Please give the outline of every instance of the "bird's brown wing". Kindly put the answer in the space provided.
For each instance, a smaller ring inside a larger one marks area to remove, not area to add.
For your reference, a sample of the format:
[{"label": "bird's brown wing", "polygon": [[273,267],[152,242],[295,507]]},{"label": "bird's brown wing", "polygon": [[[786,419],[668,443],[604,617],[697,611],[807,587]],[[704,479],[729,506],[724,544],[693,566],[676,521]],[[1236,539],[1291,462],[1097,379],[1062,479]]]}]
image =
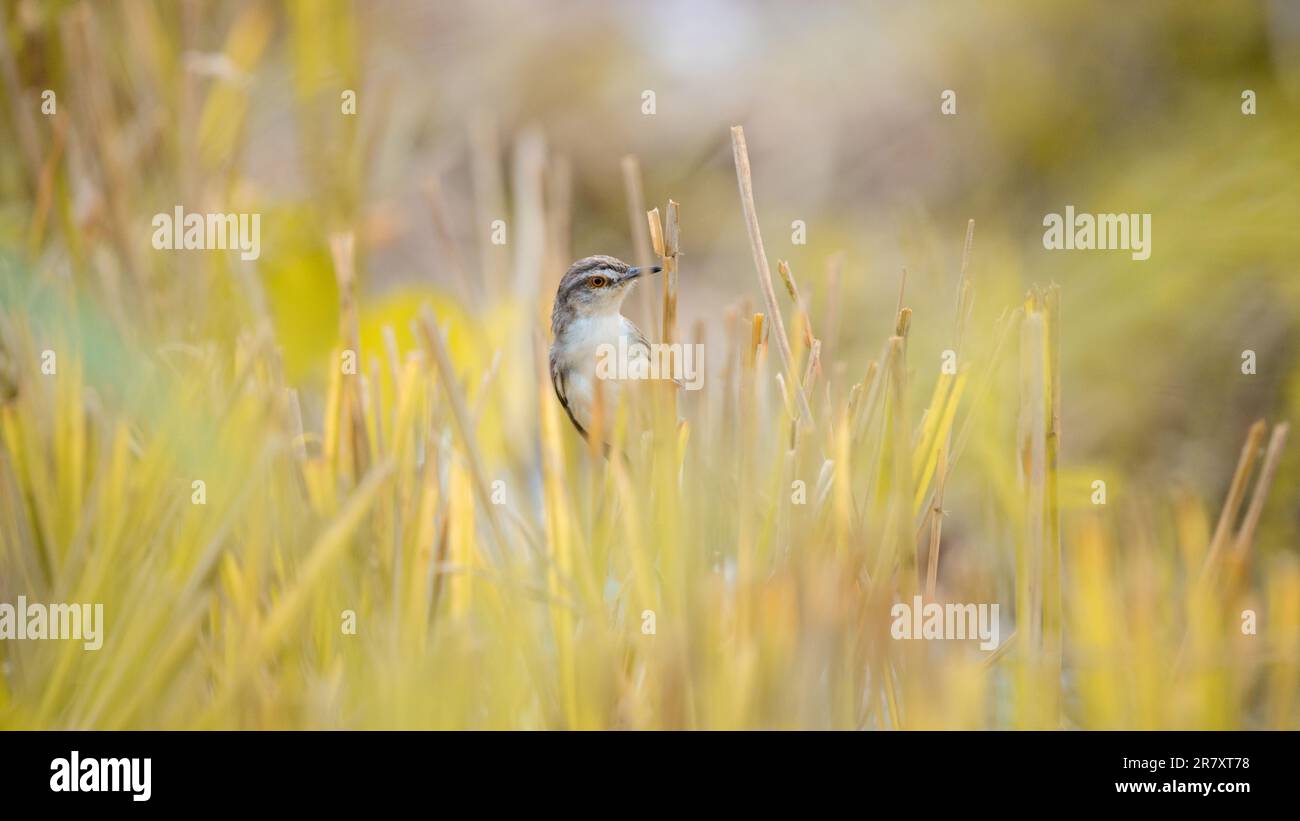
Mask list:
[{"label": "bird's brown wing", "polygon": [[587,440],[587,432],[574,416],[566,395],[566,384],[563,370],[559,366],[553,353],[550,358],[550,374],[555,394],[575,428],[583,438]]},{"label": "bird's brown wing", "polygon": [[[643,344],[648,355],[652,355],[653,347],[642,331],[634,323],[628,322],[627,324],[631,331],[634,337],[633,344]],[[676,384],[678,388],[682,388],[683,385],[680,379],[670,374],[667,379]]]}]

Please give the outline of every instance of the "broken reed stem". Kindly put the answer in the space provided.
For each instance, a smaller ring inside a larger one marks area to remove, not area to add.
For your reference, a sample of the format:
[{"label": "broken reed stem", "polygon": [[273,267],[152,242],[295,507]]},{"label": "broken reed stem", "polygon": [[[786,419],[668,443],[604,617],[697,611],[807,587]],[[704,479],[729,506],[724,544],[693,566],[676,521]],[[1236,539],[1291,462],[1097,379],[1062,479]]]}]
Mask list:
[{"label": "broken reed stem", "polygon": [[662,342],[667,343],[673,342],[676,336],[677,288],[678,255],[680,251],[680,231],[678,203],[670,199],[668,203],[664,236],[663,277],[663,285]]},{"label": "broken reed stem", "polygon": [[668,205],[667,228],[661,220],[658,207],[646,212],[650,240],[655,254],[661,258],[663,265],[662,293],[663,307],[661,330],[661,340],[667,343],[671,341],[675,331],[676,309],[676,287],[677,257],[679,250],[680,233],[678,204],[670,199]]},{"label": "broken reed stem", "polygon": [[771,322],[786,375],[787,381],[795,388],[801,417],[811,425],[815,423],[806,395],[796,373],[791,349],[773,287],[770,269],[761,237],[752,188],[752,177],[743,127],[734,125],[731,130],[734,157],[741,200],[760,286]]},{"label": "broken reed stem", "polygon": [[[667,206],[667,227],[661,222],[657,206],[646,213],[649,236],[654,252],[661,258],[663,270],[661,329],[660,338],[665,343],[671,343],[676,335],[677,291],[677,258],[680,250],[679,204],[670,199]],[[666,382],[667,390],[671,390],[671,405],[674,419],[680,418],[678,411],[679,392],[673,382]]]},{"label": "broken reed stem", "polygon": [[660,218],[659,209],[656,207],[646,212],[646,216],[648,228],[648,232],[654,254],[662,258],[665,254],[662,222]]}]

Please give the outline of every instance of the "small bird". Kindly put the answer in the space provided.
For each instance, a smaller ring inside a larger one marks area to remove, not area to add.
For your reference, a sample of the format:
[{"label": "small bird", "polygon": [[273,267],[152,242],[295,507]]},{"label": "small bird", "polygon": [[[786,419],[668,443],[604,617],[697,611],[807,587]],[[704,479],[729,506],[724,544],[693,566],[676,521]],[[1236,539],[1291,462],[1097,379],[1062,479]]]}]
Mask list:
[{"label": "small bird", "polygon": [[[578,432],[586,439],[591,422],[597,379],[597,357],[602,345],[609,345],[620,351],[620,337],[625,340],[621,349],[628,351],[628,357],[650,357],[650,344],[639,328],[621,313],[620,309],[633,284],[643,275],[661,272],[661,266],[631,267],[613,256],[595,255],[578,260],[567,270],[558,287],[552,313],[553,342],[550,349],[550,374],[556,395]],[[615,380],[604,380],[602,395],[604,408],[615,408],[619,387]]]}]

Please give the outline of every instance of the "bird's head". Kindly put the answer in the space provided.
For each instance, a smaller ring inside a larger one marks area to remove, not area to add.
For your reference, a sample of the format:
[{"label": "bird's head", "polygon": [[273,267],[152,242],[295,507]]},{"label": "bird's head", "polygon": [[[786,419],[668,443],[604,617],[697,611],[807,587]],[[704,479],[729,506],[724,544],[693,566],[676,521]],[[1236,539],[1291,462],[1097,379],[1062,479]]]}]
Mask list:
[{"label": "bird's head", "polygon": [[660,266],[632,267],[614,257],[602,255],[595,255],[579,260],[570,267],[561,280],[557,291],[553,317],[564,316],[569,319],[605,315],[618,312],[631,287],[641,276],[662,271]]}]

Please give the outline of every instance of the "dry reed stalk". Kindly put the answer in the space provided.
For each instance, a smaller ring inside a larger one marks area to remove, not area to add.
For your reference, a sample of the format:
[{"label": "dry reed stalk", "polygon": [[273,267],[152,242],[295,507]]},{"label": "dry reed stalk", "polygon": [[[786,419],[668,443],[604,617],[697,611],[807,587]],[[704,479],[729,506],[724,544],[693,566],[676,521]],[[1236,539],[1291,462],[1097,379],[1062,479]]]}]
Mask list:
[{"label": "dry reed stalk", "polygon": [[859,401],[859,415],[852,441],[855,447],[866,447],[866,455],[855,460],[856,464],[863,466],[865,473],[862,483],[860,512],[858,527],[865,526],[867,515],[874,510],[878,487],[884,471],[883,458],[887,452],[888,408],[889,389],[892,370],[891,358],[897,353],[895,341],[896,337],[889,337],[886,342],[878,359],[872,362],[864,379]]},{"label": "dry reed stalk", "polygon": [[937,466],[939,481],[932,510],[930,539],[928,546],[925,592],[926,598],[933,601],[936,593],[940,543],[943,515],[943,478],[946,473],[947,448],[942,448],[938,451]]},{"label": "dry reed stalk", "polygon": [[[661,222],[659,211],[657,207],[645,213],[649,239],[655,254],[661,258],[663,270],[662,287],[661,340],[665,343],[671,343],[676,335],[677,289],[677,258],[680,251],[679,205],[670,198],[668,202],[666,221]],[[664,380],[662,385],[657,386],[654,394],[656,407],[664,411],[655,415],[656,421],[671,421],[675,423],[680,418],[679,407],[680,392],[673,381]]]},{"label": "dry reed stalk", "polygon": [[[913,451],[913,475],[917,478],[912,510],[914,515],[922,514],[928,490],[934,477],[938,474],[937,467],[940,452],[945,451],[944,441],[951,432],[956,412],[964,395],[968,374],[962,373],[955,377],[944,373],[936,383],[934,397],[925,412],[925,421],[919,432],[919,440]],[[942,503],[936,488],[931,494],[936,506]],[[946,452],[943,461],[947,462]]]},{"label": "dry reed stalk", "polygon": [[[1021,405],[1018,435],[1025,529],[1017,555],[1017,633],[1031,653],[1018,670],[1025,706],[1021,720],[1028,726],[1058,727],[1060,723],[1061,657],[1061,629],[1060,552],[1056,467],[1056,438],[1059,434],[1060,403],[1059,358],[1055,325],[1059,325],[1059,288],[1052,286],[1046,289],[1034,288],[1027,296],[1021,328]],[[1021,601],[1026,612],[1021,617]]]},{"label": "dry reed stalk", "polygon": [[[890,532],[896,559],[903,570],[917,571],[914,540],[911,533],[908,500],[912,499],[911,432],[906,362],[906,336],[900,334],[890,338],[891,351],[888,374],[890,382],[889,407],[892,436],[890,447],[892,462],[892,488],[890,508]],[[910,315],[909,309],[903,309],[908,315],[900,318],[900,330],[906,331],[906,322]],[[921,589],[920,578],[913,578],[914,590]]]},{"label": "dry reed stalk", "polygon": [[219,716],[224,715],[248,683],[274,656],[307,605],[310,592],[318,586],[326,570],[340,559],[352,536],[373,504],[380,488],[393,472],[392,462],[384,462],[376,466],[356,488],[339,514],[313,545],[293,582],[278,598],[256,634],[254,651],[239,660],[232,675],[196,723],[199,728],[213,727]]},{"label": "dry reed stalk", "polygon": [[655,255],[662,258],[665,254],[665,248],[662,223],[658,207],[656,207],[646,212],[646,217],[648,229],[648,234]]},{"label": "dry reed stalk", "polygon": [[[976,381],[978,389],[971,402],[972,412],[965,417],[949,456],[947,475],[950,476],[974,432],[975,410],[982,407],[984,399],[991,391],[996,371],[1001,362],[1001,352],[1009,338],[1013,322],[1023,314],[1023,308],[1017,308],[1015,312],[1005,314],[999,319],[993,347],[982,374]],[[927,507],[918,524],[918,539],[928,523],[931,510]]]},{"label": "dry reed stalk", "polygon": [[798,380],[791,349],[773,287],[770,269],[762,241],[752,187],[752,176],[745,137],[742,126],[734,126],[731,130],[734,157],[741,200],[760,286],[773,327],[787,382],[792,383],[796,391],[801,418],[811,425],[815,425],[815,420],[803,389]]},{"label": "dry reed stalk", "polygon": [[[800,387],[806,397],[813,392],[818,378],[821,374],[821,363],[822,341],[814,335],[810,315],[806,303],[801,296],[793,273],[787,262],[778,259],[778,271],[797,312],[798,323],[801,327],[803,333],[796,333],[796,338],[800,343],[795,355],[796,362],[802,357],[804,348],[808,352]],[[832,425],[833,407],[829,401],[829,392],[824,414],[826,422],[825,426],[826,438],[823,446],[826,452],[835,452],[838,447]],[[790,434],[791,443],[797,442],[798,434],[798,425],[793,425]]]},{"label": "dry reed stalk", "polygon": [[809,350],[813,347],[814,339],[811,321],[807,308],[802,300],[792,271],[787,261],[778,259],[778,272],[791,299],[802,331],[803,343]]},{"label": "dry reed stalk", "polygon": [[1245,496],[1248,480],[1267,428],[1266,423],[1262,420],[1257,420],[1250,428],[1244,445],[1212,538],[1210,547],[1202,567],[1200,578],[1202,584],[1209,582],[1217,566],[1221,554],[1227,545],[1242,502]]},{"label": "dry reed stalk", "polygon": [[680,237],[679,204],[669,198],[667,209],[663,237],[663,267],[662,290],[663,307],[662,316],[662,342],[671,343],[676,339],[678,256],[680,251]]},{"label": "dry reed stalk", "polygon": [[[647,232],[654,254],[662,259],[666,270],[668,254],[668,245],[659,210],[657,206],[646,213]],[[661,341],[669,341],[662,335],[668,332],[669,317],[666,310],[668,306],[668,275],[665,269],[663,279],[662,305],[664,310],[661,314]]]},{"label": "dry reed stalk", "polygon": [[1285,445],[1289,430],[1289,424],[1281,423],[1274,426],[1264,458],[1259,477],[1256,482],[1250,503],[1234,543],[1233,552],[1234,562],[1239,566],[1246,561],[1277,468]]},{"label": "dry reed stalk", "polygon": [[462,390],[456,378],[452,363],[435,316],[430,306],[426,304],[420,308],[419,327],[422,337],[432,354],[437,373],[452,411],[452,416],[466,454],[474,489],[488,521],[496,550],[494,557],[500,566],[504,561],[507,542],[497,514],[497,506],[492,503],[483,466],[483,462],[470,421],[470,416]]},{"label": "dry reed stalk", "polygon": [[901,269],[899,289],[896,307],[896,317],[900,316],[904,308],[905,300],[905,291],[908,274],[906,267]]},{"label": "dry reed stalk", "polygon": [[1035,311],[1027,315],[1021,327],[1021,343],[1019,447],[1021,478],[1023,484],[1025,519],[1017,564],[1017,632],[1024,636],[1027,646],[1036,651],[1041,645],[1044,556],[1044,508],[1046,496],[1046,411],[1043,400],[1046,389],[1044,353],[1046,329],[1042,315]]},{"label": "dry reed stalk", "polygon": [[1061,533],[1058,468],[1061,428],[1060,310],[1060,287],[1053,283],[1044,295],[1047,329],[1045,357],[1048,377],[1046,463],[1047,480],[1046,495],[1046,535],[1044,577],[1044,631],[1046,638],[1047,675],[1055,685],[1048,691],[1052,714],[1060,715],[1060,683],[1062,668],[1062,637],[1063,625],[1061,579]]},{"label": "dry reed stalk", "polygon": [[[711,396],[716,395],[715,391],[682,391],[682,400],[699,409],[698,415],[692,415],[692,418],[698,418],[704,421],[705,426],[711,417],[709,410],[712,404]],[[708,351],[707,338],[707,325],[703,318],[699,318],[692,324],[690,340],[697,351]],[[702,370],[704,366],[702,361],[699,366]],[[722,384],[726,384],[725,380]]]},{"label": "dry reed stalk", "polygon": [[[1232,598],[1243,571],[1249,548],[1272,478],[1289,430],[1289,425],[1283,423],[1274,428],[1263,468],[1245,521],[1233,540],[1231,533],[1245,495],[1249,478],[1267,428],[1266,421],[1256,420],[1249,430],[1213,536],[1195,585],[1193,596],[1205,601],[1216,592],[1211,586],[1219,579],[1222,553],[1231,538],[1233,543],[1227,583],[1215,601],[1226,602]],[[1175,680],[1182,674],[1192,641],[1192,626],[1188,624],[1171,668],[1170,679]]]},{"label": "dry reed stalk", "polygon": [[821,339],[813,339],[811,345],[802,382],[803,387],[807,390],[811,390],[815,382],[816,376],[820,373]]},{"label": "dry reed stalk", "polygon": [[[867,457],[856,462],[869,468],[868,480],[864,483],[861,508],[864,517],[873,507],[872,501],[881,475],[890,483],[883,530],[885,535],[867,575],[874,581],[869,587],[868,600],[888,594],[886,581],[891,578],[896,559],[912,554],[907,545],[911,536],[905,524],[907,489],[911,482],[910,435],[904,422],[907,412],[905,366],[902,337],[893,336],[888,339],[881,358],[882,364],[871,401],[880,403],[882,414],[878,435],[870,437],[870,450]],[[915,564],[904,558],[903,566]]]},{"label": "dry reed stalk", "polygon": [[906,343],[909,334],[911,318],[912,318],[912,308],[905,307],[900,309],[897,315],[894,334]]},{"label": "dry reed stalk", "polygon": [[741,447],[737,450],[736,551],[736,595],[731,598],[736,611],[738,642],[745,642],[753,627],[753,614],[748,598],[738,592],[748,589],[760,576],[757,553],[760,536],[758,522],[762,515],[756,508],[756,501],[761,495],[757,476],[759,460],[750,445],[761,435],[758,414],[754,411],[760,402],[754,370],[747,369],[742,387],[741,404],[742,411],[735,422]]},{"label": "dry reed stalk", "polygon": [[[952,430],[949,426],[939,456],[939,465],[930,516],[931,527],[928,558],[931,566],[927,575],[927,596],[933,598],[937,581],[937,571],[941,541],[943,506],[947,477],[947,468],[952,439]],[[974,219],[969,219],[968,223],[959,272],[955,352],[960,370],[962,344],[971,309],[970,294],[969,263],[973,245]]]},{"label": "dry reed stalk", "polygon": [[766,326],[765,315],[761,313],[755,313],[752,317],[751,324],[750,343],[747,349],[746,364],[750,367],[754,366],[761,352],[766,348]]},{"label": "dry reed stalk", "polygon": [[[360,372],[359,318],[356,305],[355,240],[351,232],[331,234],[329,241],[330,249],[339,291],[340,313],[340,336],[346,349],[352,353],[355,366],[353,371],[343,373],[339,412],[344,423],[339,432],[345,438],[346,452],[350,457],[349,476],[354,482],[367,472],[371,449],[366,427]],[[340,359],[332,363],[341,370]]]}]

